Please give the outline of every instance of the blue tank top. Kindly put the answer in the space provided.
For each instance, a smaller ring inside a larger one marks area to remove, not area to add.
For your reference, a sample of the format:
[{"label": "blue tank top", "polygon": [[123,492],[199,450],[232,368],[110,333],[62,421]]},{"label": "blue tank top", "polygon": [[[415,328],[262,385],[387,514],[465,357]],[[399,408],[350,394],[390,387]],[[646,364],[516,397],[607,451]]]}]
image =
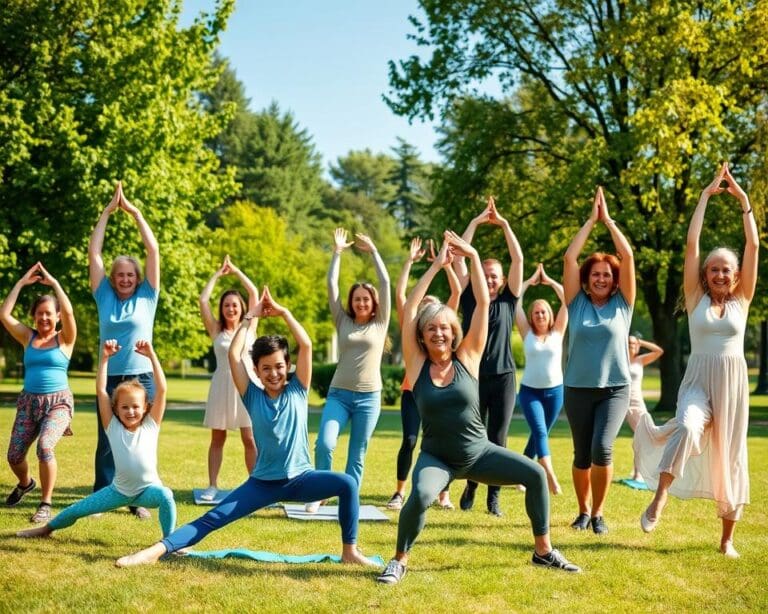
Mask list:
[{"label": "blue tank top", "polygon": [[47,394],[68,389],[67,371],[70,360],[62,351],[59,345],[58,334],[55,336],[57,346],[39,349],[33,347],[32,342],[36,336],[34,332],[32,337],[24,352],[24,390],[29,393],[40,394]]}]

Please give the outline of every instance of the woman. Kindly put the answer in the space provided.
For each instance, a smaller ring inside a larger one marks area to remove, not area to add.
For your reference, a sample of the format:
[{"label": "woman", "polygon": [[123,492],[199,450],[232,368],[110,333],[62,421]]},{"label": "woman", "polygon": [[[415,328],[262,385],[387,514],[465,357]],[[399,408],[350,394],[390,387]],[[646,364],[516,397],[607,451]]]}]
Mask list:
[{"label": "woman", "polygon": [[[155,390],[152,366],[148,358],[132,350],[140,339],[152,343],[153,326],[159,294],[160,274],[160,260],[158,244],[149,226],[139,210],[124,197],[121,182],[118,182],[112,199],[101,215],[93,231],[89,245],[89,270],[90,286],[96,302],[99,321],[100,346],[108,339],[115,339],[122,350],[110,359],[108,367],[107,394],[111,396],[116,386],[123,381],[137,378],[145,389],[150,403],[154,398]],[[109,277],[107,277],[102,255],[103,242],[109,217],[121,208],[134,219],[146,250],[145,277],[143,281],[138,261],[134,257],[122,255],[114,258]],[[110,484],[114,477],[115,467],[108,439],[99,418],[98,423],[98,439],[95,457],[95,471],[94,492]],[[150,519],[149,511],[142,507],[131,507],[131,512],[141,520]]]},{"label": "woman", "polygon": [[[345,472],[352,477],[360,488],[362,480],[365,454],[380,413],[382,384],[380,366],[387,336],[390,314],[390,286],[387,270],[372,240],[366,235],[356,234],[355,246],[360,250],[371,254],[378,278],[378,290],[368,283],[355,283],[349,290],[346,310],[342,308],[338,284],[341,253],[354,243],[347,241],[347,231],[338,227],[334,234],[334,250],[328,275],[329,304],[338,336],[339,355],[337,367],[332,379],[321,418],[315,450],[315,465],[318,470],[330,470],[340,431],[351,421],[349,446]],[[307,512],[316,512],[322,502],[313,502],[306,505]]]},{"label": "woman", "polygon": [[[609,214],[601,187],[596,192],[591,215],[573,239],[564,257],[564,296],[569,315],[568,356],[564,379],[564,405],[572,433],[574,448],[573,479],[579,510],[578,516],[571,526],[577,530],[591,529],[598,535],[608,533],[608,528],[603,517],[603,509],[613,474],[612,448],[628,408],[630,376],[627,343],[636,291],[633,253],[630,245]],[[611,235],[618,257],[600,252],[594,253],[579,267],[578,258],[593,228],[599,222],[603,223]]]},{"label": "woman", "polygon": [[[413,474],[412,491],[399,516],[396,554],[378,578],[379,583],[396,584],[405,576],[409,552],[425,523],[425,511],[449,481],[456,478],[472,479],[486,484],[503,485],[520,483],[526,486],[526,511],[531,521],[535,545],[532,562],[537,565],[573,572],[581,571],[552,548],[549,537],[549,501],[544,470],[530,459],[490,442],[480,416],[478,374],[487,336],[489,296],[480,259],[475,249],[456,234],[446,230],[444,243],[436,260],[417,284],[406,301],[402,330],[402,340],[407,378],[413,383],[413,391],[423,424],[422,446]],[[467,334],[463,336],[455,312],[443,304],[430,304],[419,306],[433,278],[449,258],[449,249],[454,255],[470,257],[472,287],[477,304]]]},{"label": "woman", "polygon": [[[650,532],[658,525],[669,492],[683,498],[699,497],[714,499],[722,525],[720,551],[727,557],[736,559],[739,555],[733,544],[735,526],[749,500],[747,441],[749,398],[747,366],[744,356],[744,336],[749,306],[754,295],[757,277],[759,236],[749,200],[724,163],[712,182],[703,191],[689,225],[684,268],[684,295],[692,348],[678,396],[677,410],[674,418],[661,427],[654,427],[649,415],[645,413],[636,430],[634,444],[642,474],[657,493],[641,517],[642,530]],[[741,207],[745,240],[741,270],[736,254],[724,248],[713,249],[700,266],[699,242],[708,200],[712,195],[726,192],[737,199]]]},{"label": "woman", "polygon": [[[655,343],[645,341],[635,336],[630,336],[628,340],[628,347],[630,359],[630,373],[631,377],[629,407],[627,415],[627,421],[633,433],[642,415],[648,413],[643,397],[642,386],[644,367],[652,363],[662,356],[665,351]],[[635,454],[633,462],[633,470],[631,479],[640,482],[644,481],[638,467],[638,460]],[[648,350],[641,354],[640,349]]]},{"label": "woman", "polygon": [[[74,407],[73,397],[68,384],[67,371],[77,335],[76,325],[71,302],[57,280],[41,264],[37,261],[14,286],[0,308],[0,319],[10,335],[24,347],[24,387],[17,400],[17,412],[12,430],[7,458],[12,470],[19,482],[5,501],[8,506],[16,506],[25,495],[35,488],[36,483],[30,474],[26,455],[36,437],[41,487],[41,501],[29,522],[38,524],[47,522],[51,517],[52,497],[57,475],[57,464],[54,452],[55,446],[63,435],[68,434]],[[55,297],[48,294],[35,298],[30,311],[34,324],[34,329],[18,321],[12,314],[22,288],[35,283],[39,283],[52,287]],[[56,328],[60,321],[61,331]]]},{"label": "woman", "polygon": [[[245,462],[248,474],[254,469],[257,453],[250,418],[234,386],[227,357],[232,338],[246,312],[245,303],[239,292],[233,289],[225,291],[220,298],[218,319],[214,318],[210,306],[210,298],[217,280],[224,275],[235,274],[248,293],[248,310],[252,310],[258,301],[257,289],[250,279],[232,263],[227,254],[220,269],[215,272],[202,291],[199,301],[202,318],[207,332],[212,340],[216,361],[216,369],[212,378],[206,405],[204,425],[211,429],[211,440],[208,452],[208,465],[209,485],[200,496],[203,501],[214,501],[218,496],[218,477],[223,460],[223,450],[228,430],[239,429],[244,448]],[[248,339],[247,347],[251,346],[254,339]]]},{"label": "woman", "polygon": [[[415,403],[410,382],[404,377],[401,389],[401,419],[403,435],[401,446],[398,452],[396,469],[397,473],[396,490],[385,507],[391,510],[400,510],[404,501],[405,484],[412,465],[413,454],[419,434],[421,422]],[[425,254],[420,238],[414,238],[411,243],[408,257],[405,262],[396,286],[396,302],[398,321],[402,327],[403,311],[406,300],[406,292],[412,264],[419,261]],[[444,267],[451,290],[451,294],[446,304],[454,310],[458,307],[459,296],[461,292],[458,278],[451,265],[453,258],[449,258],[449,265]],[[450,500],[449,492],[447,488],[438,495],[438,506],[442,509],[451,510],[455,507]],[[426,295],[421,303],[439,303],[438,298]],[[430,262],[435,260],[434,243],[430,240]]]},{"label": "woman", "polygon": [[[541,262],[532,276],[523,283],[520,298],[516,306],[515,316],[518,329],[523,339],[526,366],[521,383],[518,398],[531,433],[523,454],[530,459],[536,457],[546,473],[550,492],[559,495],[562,491],[552,466],[548,438],[548,434],[561,412],[563,400],[562,351],[563,337],[569,319],[564,299],[563,287],[547,275]],[[549,303],[541,298],[531,304],[526,318],[522,306],[524,293],[532,285],[550,285],[561,302],[556,318]]]}]

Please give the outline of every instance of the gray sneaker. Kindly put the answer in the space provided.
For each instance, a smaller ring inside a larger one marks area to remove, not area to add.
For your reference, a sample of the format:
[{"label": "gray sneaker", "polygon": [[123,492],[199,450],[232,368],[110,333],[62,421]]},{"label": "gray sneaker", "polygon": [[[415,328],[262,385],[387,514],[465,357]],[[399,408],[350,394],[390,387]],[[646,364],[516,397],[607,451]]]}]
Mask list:
[{"label": "gray sneaker", "polygon": [[400,582],[406,573],[406,566],[394,559],[391,559],[388,563],[385,569],[377,578],[377,582],[388,584],[395,584]]},{"label": "gray sneaker", "polygon": [[556,549],[552,549],[548,554],[541,556],[534,551],[532,559],[532,564],[539,566],[562,570],[568,572],[577,573],[581,573],[581,568],[570,562]]}]

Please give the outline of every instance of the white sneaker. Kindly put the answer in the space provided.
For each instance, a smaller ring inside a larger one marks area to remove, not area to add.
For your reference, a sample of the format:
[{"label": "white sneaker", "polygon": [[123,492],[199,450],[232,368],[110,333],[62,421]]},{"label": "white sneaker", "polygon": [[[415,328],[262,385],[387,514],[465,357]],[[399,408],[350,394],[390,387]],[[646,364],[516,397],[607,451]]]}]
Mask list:
[{"label": "white sneaker", "polygon": [[218,493],[218,489],[214,486],[210,486],[204,490],[200,495],[200,499],[204,501],[213,501],[216,497]]},{"label": "white sneaker", "polygon": [[317,513],[322,503],[321,501],[313,501],[315,502],[310,502],[305,504],[305,511],[308,513],[313,514]]}]

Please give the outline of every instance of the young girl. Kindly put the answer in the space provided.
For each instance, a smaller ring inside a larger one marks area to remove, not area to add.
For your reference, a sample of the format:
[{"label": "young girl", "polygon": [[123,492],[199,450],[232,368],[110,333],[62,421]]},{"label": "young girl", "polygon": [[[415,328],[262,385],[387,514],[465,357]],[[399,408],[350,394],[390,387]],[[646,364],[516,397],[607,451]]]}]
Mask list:
[{"label": "young girl", "polygon": [[121,350],[116,340],[112,339],[104,343],[97,376],[97,401],[101,423],[108,437],[115,461],[115,476],[111,484],[64,509],[44,526],[18,532],[19,537],[49,536],[53,531],[71,526],[80,518],[130,505],[159,508],[159,517],[163,535],[168,535],[175,527],[176,509],[172,491],[161,483],[157,470],[157,447],[160,424],[164,415],[167,385],[160,363],[150,343],[142,340],[136,342],[135,351],[151,361],[156,389],[154,401],[149,404],[144,387],[136,380],[125,381],[117,386],[111,398],[107,395],[107,372],[109,358]]},{"label": "young girl", "polygon": [[[209,485],[200,497],[205,501],[216,500],[218,489],[218,477],[223,459],[223,450],[228,430],[239,429],[244,448],[245,464],[249,474],[254,469],[257,453],[250,418],[233,384],[227,356],[231,341],[246,312],[245,303],[237,290],[231,289],[224,292],[220,298],[218,320],[214,317],[210,307],[210,298],[216,282],[223,275],[234,274],[248,292],[248,309],[253,309],[258,301],[256,286],[231,262],[227,254],[220,269],[216,271],[204,288],[199,299],[202,318],[207,332],[212,340],[216,359],[216,369],[212,377],[205,412],[204,425],[211,429],[211,440],[208,453],[208,467]],[[248,346],[254,341],[252,337]]]},{"label": "young girl", "polygon": [[[306,502],[335,496],[339,497],[339,519],[342,529],[342,562],[350,564],[375,564],[360,553],[356,545],[359,509],[357,484],[353,478],[343,473],[314,470],[309,458],[307,426],[308,396],[312,365],[312,348],[309,336],[289,310],[275,302],[266,287],[256,308],[245,316],[232,341],[229,353],[230,366],[235,385],[250,415],[259,452],[256,465],[249,479],[224,499],[218,506],[191,523],[181,527],[161,541],[137,553],[119,558],[116,564],[119,568],[154,563],[163,555],[196,544],[209,534],[257,510],[281,500],[302,501]],[[299,347],[295,375],[288,383],[287,376],[290,365],[287,339],[276,336],[264,336],[257,339],[252,348],[253,365],[264,389],[257,387],[249,377],[242,355],[247,333],[254,325],[256,317],[278,316],[283,318]]]}]

